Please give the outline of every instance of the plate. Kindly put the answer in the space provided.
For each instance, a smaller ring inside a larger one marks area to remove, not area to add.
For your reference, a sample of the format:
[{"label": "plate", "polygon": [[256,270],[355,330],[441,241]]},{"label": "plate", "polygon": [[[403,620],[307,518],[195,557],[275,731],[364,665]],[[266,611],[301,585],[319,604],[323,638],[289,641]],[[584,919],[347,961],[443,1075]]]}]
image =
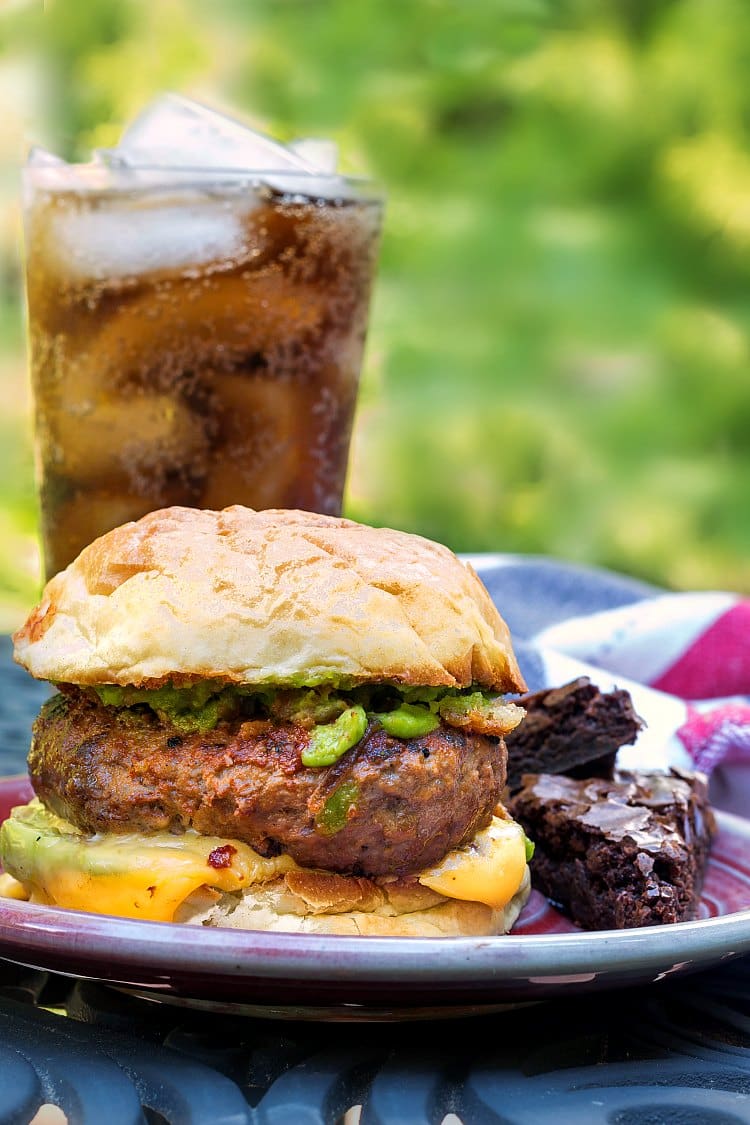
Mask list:
[{"label": "plate", "polygon": [[[674,925],[592,933],[579,931],[534,891],[511,936],[429,939],[342,937],[221,930],[114,918],[0,899],[0,957],[32,967],[109,983],[156,1001],[281,1018],[350,1019],[402,1019],[465,1015],[587,991],[646,983],[705,968],[750,951],[750,822],[720,811],[719,832],[712,851],[698,920]],[[0,822],[12,806],[30,799],[31,791],[26,778],[0,779]]]}]

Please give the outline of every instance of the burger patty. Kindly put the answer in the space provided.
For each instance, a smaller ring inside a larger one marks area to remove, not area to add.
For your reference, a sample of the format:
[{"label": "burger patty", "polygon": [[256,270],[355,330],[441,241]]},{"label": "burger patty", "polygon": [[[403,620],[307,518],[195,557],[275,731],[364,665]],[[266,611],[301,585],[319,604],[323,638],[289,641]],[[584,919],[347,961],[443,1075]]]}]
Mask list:
[{"label": "burger patty", "polygon": [[491,817],[505,783],[506,755],[502,740],[443,726],[426,735],[404,741],[390,736],[374,721],[361,740],[332,766],[320,769],[303,766],[300,755],[309,742],[309,730],[292,723],[241,720],[223,722],[207,733],[181,733],[144,708],[119,709],[103,706],[76,689],[48,700],[35,723],[29,768],[35,792],[49,808],[85,832],[180,832],[192,828],[203,834],[242,840],[266,857],[286,852],[301,865],[370,876],[411,874],[440,860],[448,850],[469,840]]}]

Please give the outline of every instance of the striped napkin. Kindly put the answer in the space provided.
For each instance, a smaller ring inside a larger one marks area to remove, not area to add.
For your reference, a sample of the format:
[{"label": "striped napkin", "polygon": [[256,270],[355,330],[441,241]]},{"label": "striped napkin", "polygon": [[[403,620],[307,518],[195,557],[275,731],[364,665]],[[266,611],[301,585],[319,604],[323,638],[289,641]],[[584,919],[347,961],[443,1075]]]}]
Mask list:
[{"label": "striped napkin", "polygon": [[714,804],[750,818],[750,601],[728,592],[667,593],[620,575],[548,560],[507,556],[477,556],[468,559],[477,569],[514,633],[521,665],[532,690],[563,684],[585,674],[604,691],[623,687],[631,693],[635,708],[647,724],[634,746],[621,748],[617,763],[626,768],[665,768],[671,765],[703,771],[711,776],[711,793]]}]

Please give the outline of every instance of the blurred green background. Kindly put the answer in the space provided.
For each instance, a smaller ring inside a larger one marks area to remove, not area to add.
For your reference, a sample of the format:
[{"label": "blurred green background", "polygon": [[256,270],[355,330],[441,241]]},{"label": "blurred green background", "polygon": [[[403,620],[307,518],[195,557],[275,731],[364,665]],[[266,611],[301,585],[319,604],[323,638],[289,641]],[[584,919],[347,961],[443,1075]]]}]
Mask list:
[{"label": "blurred green background", "polygon": [[30,141],[40,141],[72,159],[115,141],[121,124],[155,94],[169,87],[238,113],[276,136],[327,135],[339,141],[345,170],[373,175],[390,199],[348,486],[347,512],[356,518],[422,532],[460,549],[543,553],[615,568],[672,587],[750,588],[750,10],[743,0],[357,0],[51,0],[6,2],[0,10],[2,257],[0,276],[0,605],[6,627],[38,593],[33,471],[23,349],[17,168]]}]

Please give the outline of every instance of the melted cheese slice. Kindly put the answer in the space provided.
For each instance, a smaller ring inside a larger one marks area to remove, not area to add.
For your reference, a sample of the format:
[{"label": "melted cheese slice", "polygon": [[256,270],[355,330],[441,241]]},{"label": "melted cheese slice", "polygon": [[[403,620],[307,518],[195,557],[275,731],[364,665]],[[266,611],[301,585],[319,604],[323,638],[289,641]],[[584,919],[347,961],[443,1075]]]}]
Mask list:
[{"label": "melted cheese slice", "polygon": [[[288,855],[265,859],[241,841],[203,836],[191,830],[179,836],[167,833],[86,836],[35,802],[14,811],[0,833],[6,875],[0,877],[0,897],[27,897],[38,903],[98,913],[157,921],[172,921],[178,909],[197,890],[207,887],[220,892],[238,892],[300,868]],[[419,874],[419,882],[445,897],[483,903],[496,909],[507,904],[520,887],[526,868],[525,836],[520,826],[512,820],[497,817],[468,844],[449,852],[441,862]]]},{"label": "melted cheese slice", "polygon": [[[171,921],[181,904],[199,888],[207,886],[221,892],[239,891],[297,868],[297,864],[288,855],[265,859],[241,841],[203,836],[192,830],[178,836],[169,833],[141,834],[105,834],[87,837],[34,802],[25,809],[17,809],[3,826],[3,861],[7,875],[22,884],[33,902],[91,912],[158,921]],[[14,894],[16,888],[11,884],[4,892]],[[23,819],[28,809],[31,819]]]},{"label": "melted cheese slice", "polygon": [[6,898],[20,901],[24,901],[28,900],[29,896],[25,886],[6,872],[0,875],[0,898]]},{"label": "melted cheese slice", "polygon": [[436,892],[450,898],[483,903],[493,908],[503,907],[511,900],[520,887],[526,868],[526,854],[525,837],[521,826],[512,820],[494,817],[489,826],[481,831],[467,844],[448,853],[441,862],[420,873],[419,882]]},{"label": "melted cheese slice", "polygon": [[222,892],[236,892],[258,883],[263,883],[298,866],[288,855],[266,860],[240,841],[230,842],[235,851],[226,867],[214,868],[207,859],[215,849],[225,848],[230,841],[187,833],[176,844],[174,835],[160,840],[150,836],[146,845],[143,837],[104,837],[87,844],[87,868],[61,868],[43,871],[38,868],[29,886],[32,901],[50,905],[127,917],[172,922],[176,910],[200,887],[207,886]]}]

